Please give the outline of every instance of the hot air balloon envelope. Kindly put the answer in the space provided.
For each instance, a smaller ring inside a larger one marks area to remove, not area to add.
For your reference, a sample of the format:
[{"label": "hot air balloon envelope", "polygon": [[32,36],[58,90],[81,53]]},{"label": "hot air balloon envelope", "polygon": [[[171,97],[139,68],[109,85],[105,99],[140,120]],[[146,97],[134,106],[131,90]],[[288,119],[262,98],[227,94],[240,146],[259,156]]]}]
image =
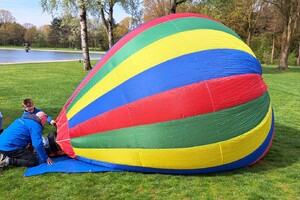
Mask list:
[{"label": "hot air balloon envelope", "polygon": [[143,172],[181,174],[195,174],[228,170],[251,165],[263,157],[269,148],[273,137],[274,118],[267,87],[263,80],[261,66],[251,49],[247,46],[235,32],[221,23],[202,15],[187,13],[182,13],[161,17],[146,23],[133,30],[112,47],[80,84],[65,105],[59,115],[57,121],[58,129],[57,142],[64,151],[71,157],[85,162],[116,169]]}]

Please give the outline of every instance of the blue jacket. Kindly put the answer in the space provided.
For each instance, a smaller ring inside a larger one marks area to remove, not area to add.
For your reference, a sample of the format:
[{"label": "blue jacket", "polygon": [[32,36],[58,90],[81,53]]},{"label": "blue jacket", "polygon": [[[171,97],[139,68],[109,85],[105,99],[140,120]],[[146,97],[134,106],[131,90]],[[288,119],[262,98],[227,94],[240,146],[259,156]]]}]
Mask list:
[{"label": "blue jacket", "polygon": [[[28,111],[24,110],[24,112],[22,116],[23,117],[27,115],[28,114],[35,114],[41,111],[43,111],[37,108],[34,108],[34,109],[33,113],[29,113]],[[52,119],[51,116],[48,115],[47,122],[48,123],[50,123]]]},{"label": "blue jacket", "polygon": [[7,128],[4,131],[0,136],[0,150],[5,151],[11,151],[24,148],[30,143],[32,143],[33,147],[34,147],[38,154],[40,159],[45,162],[47,160],[48,156],[44,148],[44,146],[42,140],[42,132],[43,128],[39,120],[36,116],[37,115],[29,114],[25,116],[17,119]]}]

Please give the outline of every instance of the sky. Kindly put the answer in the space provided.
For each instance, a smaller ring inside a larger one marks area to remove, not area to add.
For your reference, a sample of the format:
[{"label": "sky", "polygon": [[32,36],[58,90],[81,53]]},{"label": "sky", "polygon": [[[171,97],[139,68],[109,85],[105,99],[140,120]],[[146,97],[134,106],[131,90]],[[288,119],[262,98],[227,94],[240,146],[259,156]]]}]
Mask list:
[{"label": "sky", "polygon": [[[46,13],[46,11],[44,14],[40,4],[40,0],[0,0],[0,10],[8,10],[16,20],[16,22],[22,25],[25,23],[30,23],[38,27],[39,27],[46,24],[51,24],[52,18],[51,14]],[[117,22],[121,21],[122,19],[126,17],[126,13],[120,8],[116,7],[114,11],[114,17]]]}]

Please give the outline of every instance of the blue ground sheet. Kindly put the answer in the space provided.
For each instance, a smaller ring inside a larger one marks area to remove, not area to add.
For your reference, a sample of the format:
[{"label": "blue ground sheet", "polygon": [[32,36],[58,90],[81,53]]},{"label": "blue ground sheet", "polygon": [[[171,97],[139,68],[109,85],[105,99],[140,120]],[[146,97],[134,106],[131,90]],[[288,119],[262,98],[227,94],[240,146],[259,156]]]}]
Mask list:
[{"label": "blue ground sheet", "polygon": [[25,177],[38,175],[48,173],[53,173],[57,172],[64,173],[76,173],[97,172],[113,172],[122,171],[110,168],[100,166],[91,164],[74,159],[71,158],[67,156],[61,156],[59,157],[50,158],[54,161],[54,165],[49,165],[46,163],[41,164],[37,166],[28,168],[25,172],[24,175]]}]

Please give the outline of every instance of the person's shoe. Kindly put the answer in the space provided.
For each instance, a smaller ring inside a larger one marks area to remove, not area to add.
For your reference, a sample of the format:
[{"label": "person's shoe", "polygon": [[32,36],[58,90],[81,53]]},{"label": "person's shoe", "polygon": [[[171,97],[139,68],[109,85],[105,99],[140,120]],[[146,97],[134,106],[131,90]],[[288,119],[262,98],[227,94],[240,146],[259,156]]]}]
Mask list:
[{"label": "person's shoe", "polygon": [[7,155],[6,157],[2,154],[0,154],[0,168],[2,168],[7,165],[8,165],[8,159]]}]

